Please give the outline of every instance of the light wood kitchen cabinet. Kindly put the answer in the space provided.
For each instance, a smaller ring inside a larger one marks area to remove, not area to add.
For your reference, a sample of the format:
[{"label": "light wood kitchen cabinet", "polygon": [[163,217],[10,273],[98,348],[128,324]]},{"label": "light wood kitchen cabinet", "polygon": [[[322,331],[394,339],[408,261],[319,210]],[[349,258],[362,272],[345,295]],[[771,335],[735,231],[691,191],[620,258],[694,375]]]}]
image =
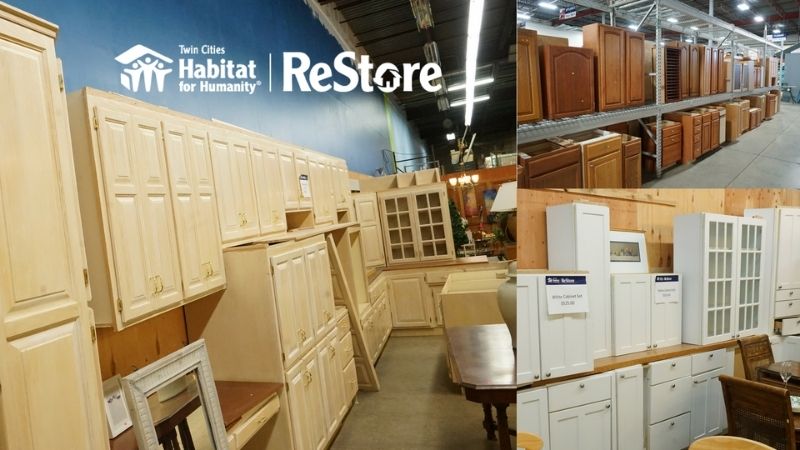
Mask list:
[{"label": "light wood kitchen cabinet", "polygon": [[645,101],[645,35],[642,33],[625,30],[625,43],[626,71],[625,75],[626,89],[626,102],[627,106],[636,106],[643,105]]},{"label": "light wood kitchen cabinet", "polygon": [[689,87],[690,91],[689,96],[694,97],[701,95],[701,69],[704,59],[704,50],[701,50],[700,46],[696,45],[689,45],[689,65],[690,69],[689,78]]},{"label": "light wood kitchen cabinet", "polygon": [[252,169],[258,212],[260,235],[266,235],[286,231],[287,227],[284,202],[284,196],[282,188],[280,168],[280,152],[278,144],[264,140],[251,140],[251,155]]},{"label": "light wood kitchen cabinet", "polygon": [[389,300],[391,306],[392,326],[396,328],[406,328],[433,327],[435,323],[432,299],[430,297],[430,291],[426,283],[424,274],[411,274],[407,275],[392,275],[387,278],[387,284]]},{"label": "light wood kitchen cabinet", "polygon": [[517,32],[517,123],[533,122],[542,119],[542,103],[537,35],[536,31],[520,28]]},{"label": "light wood kitchen cabinet", "polygon": [[272,269],[282,347],[286,366],[290,365],[309,349],[313,343],[315,325],[309,288],[312,282],[309,275],[306,260],[305,250],[301,248],[293,248],[288,252],[271,251],[270,262]]},{"label": "light wood kitchen cabinet", "polygon": [[641,365],[638,365],[614,370],[615,396],[615,404],[616,444],[615,449],[643,449],[645,444],[644,433],[644,373]]},{"label": "light wood kitchen cabinet", "polygon": [[612,352],[610,264],[609,258],[610,246],[609,209],[605,206],[585,203],[573,203],[551,206],[546,209],[548,257],[548,266],[565,270],[587,271],[588,284],[593,287],[589,299],[591,313],[588,318],[594,359],[609,356]]},{"label": "light wood kitchen cabinet", "polygon": [[321,155],[315,154],[308,154],[308,164],[312,195],[312,206],[314,214],[315,225],[336,223],[336,201],[333,180],[333,170],[328,160]]},{"label": "light wood kitchen cabinet", "polygon": [[627,135],[622,135],[623,178],[623,187],[629,189],[636,189],[641,188],[642,179],[641,166],[642,168],[641,155],[641,138]]},{"label": "light wood kitchen cabinet", "polygon": [[300,149],[287,146],[281,146],[279,153],[284,196],[285,211],[307,210],[312,208],[312,190],[309,171],[308,158],[304,151]]},{"label": "light wood kitchen cabinet", "polygon": [[384,266],[386,263],[380,214],[378,203],[377,194],[370,192],[365,193],[352,194],[355,213],[355,217],[361,228],[363,256],[365,261],[365,266],[369,268]]},{"label": "light wood kitchen cabinet", "polygon": [[335,303],[333,295],[330,260],[326,241],[317,241],[308,245],[304,248],[309,281],[310,297],[313,301],[312,308],[314,331],[317,336],[324,336],[335,324]]},{"label": "light wood kitchen cabinet", "polygon": [[543,443],[542,450],[549,450],[549,416],[548,411],[547,388],[538,388],[519,391],[517,397],[517,427],[519,431],[538,436],[542,439]]},{"label": "light wood kitchen cabinet", "polygon": [[342,408],[345,407],[345,388],[343,376],[343,368],[339,366],[336,347],[337,337],[337,332],[334,328],[318,345],[317,354],[320,375],[321,389],[324,400],[324,409],[322,413],[324,420],[326,436],[333,436],[337,430],[341,423],[341,418]]},{"label": "light wood kitchen cabinet", "polygon": [[246,240],[258,236],[259,232],[259,219],[256,201],[251,164],[250,147],[246,138],[238,134],[220,129],[209,130],[211,153],[217,197],[221,235],[223,244],[233,243]]},{"label": "light wood kitchen cabinet", "polygon": [[549,119],[555,119],[591,113],[595,111],[594,72],[594,52],[590,49],[551,45],[545,45],[540,48],[542,68],[544,116]]},{"label": "light wood kitchen cabinet", "polygon": [[97,350],[93,341],[93,319],[87,304],[89,297],[76,183],[64,95],[59,87],[60,75],[55,52],[56,26],[0,3],[0,62],[4,79],[0,86],[0,133],[3,143],[0,183],[3,187],[0,215],[0,296],[0,383],[0,449],[103,448],[107,446],[106,420],[103,411]]},{"label": "light wood kitchen cabinet", "polygon": [[[107,98],[93,91],[84,90],[71,95],[70,114],[81,203],[81,211],[89,263],[94,311],[99,324],[119,329],[157,313],[180,305],[184,297],[175,226],[160,117],[149,110],[134,106],[128,101]],[[96,120],[96,127],[88,125]]]},{"label": "light wood kitchen cabinet", "polygon": [[[596,60],[597,86],[596,90],[598,111],[606,111],[621,108],[627,105],[628,94],[626,84],[628,73],[626,53],[626,31],[623,29],[595,23],[583,27],[583,47],[591,49],[595,52]],[[645,59],[642,54],[641,60]]]},{"label": "light wood kitchen cabinet", "polygon": [[701,96],[706,96],[710,95],[711,91],[712,63],[712,50],[709,46],[697,44],[699,61],[700,93]]},{"label": "light wood kitchen cabinet", "polygon": [[600,141],[588,143],[587,142],[581,143],[583,149],[584,165],[584,188],[623,188],[623,160],[621,148],[621,136],[615,134],[615,136],[604,138]]},{"label": "light wood kitchen cabinet", "polygon": [[335,159],[331,164],[334,176],[334,187],[336,203],[336,209],[341,211],[350,209],[352,200],[349,174],[346,161],[339,159]]},{"label": "light wood kitchen cabinet", "polygon": [[312,352],[286,373],[288,395],[291,417],[294,445],[296,449],[311,450],[321,450],[325,448],[327,433],[325,418],[325,392],[322,385],[322,377],[319,365],[318,355]]},{"label": "light wood kitchen cabinet", "polygon": [[168,119],[163,122],[163,131],[177,235],[177,239],[185,298],[197,298],[207,293],[222,289],[225,285],[225,275],[217,214],[217,209],[207,133],[199,128],[192,127],[187,123]]}]

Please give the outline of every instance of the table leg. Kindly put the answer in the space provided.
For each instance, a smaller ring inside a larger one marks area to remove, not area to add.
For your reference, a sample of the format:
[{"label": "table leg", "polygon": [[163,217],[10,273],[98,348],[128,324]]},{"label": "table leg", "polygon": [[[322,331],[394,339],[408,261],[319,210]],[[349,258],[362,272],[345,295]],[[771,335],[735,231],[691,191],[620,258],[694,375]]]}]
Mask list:
[{"label": "table leg", "polygon": [[483,403],[482,406],[483,406],[484,416],[483,426],[486,431],[487,435],[487,440],[495,440],[496,436],[495,434],[496,428],[495,423],[493,418],[492,407],[491,403]]},{"label": "table leg", "polygon": [[180,435],[181,442],[184,450],[195,450],[191,433],[187,420],[184,420],[178,424],[178,431]]},{"label": "table leg", "polygon": [[494,405],[497,411],[497,426],[499,434],[499,442],[501,450],[512,450],[508,424],[508,420],[506,412],[508,404],[498,403]]}]

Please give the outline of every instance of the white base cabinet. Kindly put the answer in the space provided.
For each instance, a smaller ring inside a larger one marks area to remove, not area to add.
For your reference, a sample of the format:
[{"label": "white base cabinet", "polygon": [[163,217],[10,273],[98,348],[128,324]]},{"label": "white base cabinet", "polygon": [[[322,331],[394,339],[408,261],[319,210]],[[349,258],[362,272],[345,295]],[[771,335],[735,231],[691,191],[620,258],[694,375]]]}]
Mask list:
[{"label": "white base cabinet", "polygon": [[614,370],[615,393],[616,403],[614,407],[616,414],[616,450],[640,450],[644,448],[644,419],[644,373],[641,365]]},{"label": "white base cabinet", "polygon": [[615,356],[681,344],[681,283],[679,274],[613,274],[612,281],[613,339]]},{"label": "white base cabinet", "polygon": [[646,424],[648,424],[647,443],[647,449],[676,450],[686,448],[691,441],[691,368],[692,360],[691,355],[677,358],[655,362],[648,365],[645,371],[646,382],[645,387]]},{"label": "white base cabinet", "polygon": [[612,395],[612,373],[605,373],[548,387],[550,439],[550,449],[597,450],[611,450],[614,442]]},{"label": "white base cabinet", "polygon": [[542,450],[550,450],[549,425],[548,392],[547,388],[542,388],[530,389],[519,392],[517,396],[517,430],[523,432],[533,434],[540,437],[544,443]]}]

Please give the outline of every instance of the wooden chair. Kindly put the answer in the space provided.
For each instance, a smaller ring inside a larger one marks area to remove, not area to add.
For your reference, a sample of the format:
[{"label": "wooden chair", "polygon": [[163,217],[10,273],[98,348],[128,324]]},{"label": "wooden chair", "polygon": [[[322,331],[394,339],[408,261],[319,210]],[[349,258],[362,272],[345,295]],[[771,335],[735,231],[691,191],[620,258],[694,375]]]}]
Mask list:
[{"label": "wooden chair", "polygon": [[728,422],[729,435],[745,438],[766,444],[778,450],[796,450],[794,419],[788,390],[756,382],[720,375],[720,382],[722,387]]},{"label": "wooden chair", "polygon": [[543,443],[542,439],[535,435],[529,434],[530,433],[519,432],[517,436],[517,440],[516,444],[517,448],[520,448],[526,450],[541,450],[543,447]]},{"label": "wooden chair", "polygon": [[758,368],[770,365],[775,362],[770,341],[767,335],[752,336],[739,339],[738,344],[740,348],[746,380],[759,381],[758,372]]}]

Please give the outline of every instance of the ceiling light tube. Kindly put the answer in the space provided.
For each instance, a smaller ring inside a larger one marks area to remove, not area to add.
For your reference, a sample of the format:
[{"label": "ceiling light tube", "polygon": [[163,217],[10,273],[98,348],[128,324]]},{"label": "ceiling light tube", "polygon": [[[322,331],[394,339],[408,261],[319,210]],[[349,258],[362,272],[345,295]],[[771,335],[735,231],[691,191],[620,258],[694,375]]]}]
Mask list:
[{"label": "ceiling light tube", "polygon": [[744,2],[737,4],[737,8],[741,11],[745,11],[750,9],[750,7],[748,3]]},{"label": "ceiling light tube", "polygon": [[546,9],[553,10],[558,9],[558,6],[553,3],[549,2],[542,1],[538,3],[538,6]]},{"label": "ceiling light tube", "polygon": [[[493,77],[489,77],[476,80],[474,85],[477,87],[478,86],[489,84],[495,81]],[[466,85],[465,83],[457,83],[459,84],[454,84],[448,87],[448,92],[451,92],[465,89]]]},{"label": "ceiling light tube", "polygon": [[754,21],[757,23],[760,23],[764,21],[764,20],[763,16],[759,15],[757,15],[754,17]]},{"label": "ceiling light tube", "polygon": [[531,15],[530,14],[519,11],[517,13],[517,18],[521,20],[525,20],[526,21],[531,19]]},{"label": "ceiling light tube", "polygon": [[700,29],[696,26],[690,26],[690,29],[694,31],[698,31]]},{"label": "ceiling light tube", "polygon": [[[470,126],[473,112],[473,104],[475,100],[474,89],[475,91],[475,80],[477,65],[478,50],[480,41],[480,35],[484,5],[484,0],[470,0],[467,34],[466,59],[466,80],[465,87],[466,95],[465,125]],[[456,106],[454,101],[451,106]]]},{"label": "ceiling light tube", "polygon": [[678,19],[673,17],[671,17],[667,19],[668,22],[673,23],[678,23]]},{"label": "ceiling light tube", "polygon": [[[462,100],[457,100],[450,103],[451,108],[452,107],[458,107],[467,105],[468,101],[467,99],[460,99]],[[472,103],[476,103],[489,100],[491,96],[487,95],[480,95],[482,96],[475,97],[473,98]]]}]

